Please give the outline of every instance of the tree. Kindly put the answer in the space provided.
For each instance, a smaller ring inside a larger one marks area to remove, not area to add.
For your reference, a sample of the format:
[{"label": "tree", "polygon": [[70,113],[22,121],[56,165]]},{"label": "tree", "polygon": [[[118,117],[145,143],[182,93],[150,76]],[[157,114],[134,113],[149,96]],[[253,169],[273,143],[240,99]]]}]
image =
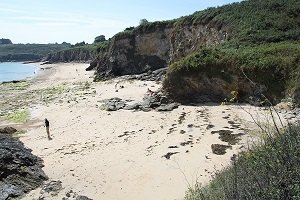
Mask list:
[{"label": "tree", "polygon": [[97,43],[106,41],[105,36],[104,35],[100,35],[96,37],[94,41],[94,43]]},{"label": "tree", "polygon": [[83,42],[76,43],[74,46],[76,47],[80,46],[84,46],[86,44],[83,40]]},{"label": "tree", "polygon": [[3,44],[12,44],[11,40],[10,39],[6,39],[2,38],[1,40],[0,38],[0,45]]},{"label": "tree", "polygon": [[146,19],[141,19],[139,23],[139,25],[144,25],[149,23],[150,22]]}]

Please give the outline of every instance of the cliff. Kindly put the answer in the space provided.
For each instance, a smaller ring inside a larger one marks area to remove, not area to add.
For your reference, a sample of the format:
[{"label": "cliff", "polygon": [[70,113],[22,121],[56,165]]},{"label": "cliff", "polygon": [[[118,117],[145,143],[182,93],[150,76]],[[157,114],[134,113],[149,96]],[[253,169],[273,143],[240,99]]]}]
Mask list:
[{"label": "cliff", "polygon": [[151,70],[155,70],[159,68],[163,68],[194,51],[203,47],[219,45],[224,42],[229,35],[229,31],[225,27],[220,27],[216,26],[212,23],[198,24],[180,24],[175,21],[167,21],[165,22],[161,22],[151,23],[129,30],[119,33],[112,38],[105,53],[98,57],[98,59],[92,63],[96,67],[98,78],[109,76],[116,76],[128,74],[139,74]]},{"label": "cliff", "polygon": [[47,61],[51,63],[64,62],[88,62],[96,58],[97,54],[97,52],[95,48],[91,47],[91,45],[87,45],[82,47],[77,47],[65,49],[60,51],[48,54],[46,57],[44,57],[43,61]]},{"label": "cliff", "polygon": [[279,102],[282,98],[292,98],[299,103],[300,89],[300,68],[299,64],[300,30],[299,18],[300,2],[296,0],[267,0],[263,1],[257,0],[251,0],[231,4],[216,8],[211,8],[174,20],[141,24],[137,27],[129,28],[117,34],[109,41],[109,45],[103,50],[91,64],[89,69],[96,68],[96,81],[107,77],[141,73],[159,68],[168,67],[167,76],[163,85],[165,93],[181,101],[213,101],[218,102],[231,97],[231,91],[236,91],[241,101],[251,98],[257,99],[258,103],[265,98],[262,92],[275,103]]}]

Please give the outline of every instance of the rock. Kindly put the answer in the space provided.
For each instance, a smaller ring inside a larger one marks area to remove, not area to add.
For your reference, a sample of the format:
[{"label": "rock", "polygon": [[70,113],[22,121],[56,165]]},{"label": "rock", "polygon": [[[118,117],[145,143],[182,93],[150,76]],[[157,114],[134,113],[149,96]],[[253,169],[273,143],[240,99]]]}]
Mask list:
[{"label": "rock", "polygon": [[85,196],[79,195],[76,197],[76,200],[93,200]]},{"label": "rock", "polygon": [[47,183],[42,186],[42,189],[40,193],[42,194],[44,193],[48,193],[52,195],[50,196],[56,196],[60,191],[61,190],[63,189],[62,184],[62,182],[58,180],[59,181],[52,181],[54,180],[51,181]]},{"label": "rock", "polygon": [[172,104],[163,105],[159,106],[156,110],[159,111],[171,111],[177,108],[178,108],[179,105],[176,103],[170,103]]},{"label": "rock", "polygon": [[226,151],[229,147],[230,149],[233,148],[229,145],[216,144],[212,144],[211,147],[213,153],[218,155],[222,155],[226,154]]},{"label": "rock", "polygon": [[109,111],[116,111],[120,109],[122,109],[126,106],[126,102],[119,98],[116,97],[114,98],[103,100],[104,104],[103,106],[102,106],[104,110]]},{"label": "rock", "polygon": [[151,95],[147,94],[146,94],[143,99],[143,102],[141,103],[143,107],[148,108],[155,108],[160,106],[161,105],[160,101],[160,97],[156,94]]},{"label": "rock", "polygon": [[[142,102],[140,102],[132,104],[126,104],[130,101],[126,100],[123,100],[117,97],[109,99],[103,100],[104,104],[102,108],[107,111],[116,111],[121,109],[130,110],[140,110],[146,112],[150,111],[157,108],[157,111],[170,111],[178,107],[179,104],[173,102],[165,96],[159,91],[158,92],[154,92],[150,94],[147,93],[144,97]],[[162,102],[166,103],[162,105],[161,101]]]},{"label": "rock", "polygon": [[16,129],[12,127],[7,127],[3,128],[0,128],[0,133],[8,134],[12,134],[18,131],[16,130],[18,129]]},{"label": "rock", "polygon": [[31,154],[31,149],[25,148],[23,143],[17,139],[13,139],[10,135],[0,133],[0,199],[8,199],[13,198],[20,197],[32,190],[40,186],[48,178],[42,170],[43,165],[43,161],[35,155]]},{"label": "rock", "polygon": [[140,108],[141,104],[139,103],[133,103],[135,104],[127,105],[123,108],[126,110],[136,110]]}]

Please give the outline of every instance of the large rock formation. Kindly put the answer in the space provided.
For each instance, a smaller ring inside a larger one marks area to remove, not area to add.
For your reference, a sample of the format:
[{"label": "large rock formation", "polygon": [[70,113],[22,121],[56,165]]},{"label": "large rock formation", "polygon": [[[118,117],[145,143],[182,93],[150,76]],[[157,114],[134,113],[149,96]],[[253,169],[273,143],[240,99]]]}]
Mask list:
[{"label": "large rock formation", "polygon": [[40,186],[43,182],[43,181],[48,179],[44,172],[42,170],[43,165],[43,161],[39,158],[31,154],[31,150],[24,147],[23,143],[16,139],[14,139],[9,135],[0,133],[0,200],[4,200],[19,197]]},{"label": "large rock formation", "polygon": [[137,74],[160,68],[167,67],[168,64],[178,60],[192,52],[204,46],[211,46],[219,44],[226,40],[229,34],[225,27],[216,26],[212,23],[186,24],[179,25],[174,22],[155,22],[145,26],[140,26],[134,29],[125,31],[114,36],[111,40],[106,52],[101,54],[95,61],[91,63],[91,68],[96,68],[97,72],[98,78],[102,78],[106,76],[116,76],[130,74]]}]

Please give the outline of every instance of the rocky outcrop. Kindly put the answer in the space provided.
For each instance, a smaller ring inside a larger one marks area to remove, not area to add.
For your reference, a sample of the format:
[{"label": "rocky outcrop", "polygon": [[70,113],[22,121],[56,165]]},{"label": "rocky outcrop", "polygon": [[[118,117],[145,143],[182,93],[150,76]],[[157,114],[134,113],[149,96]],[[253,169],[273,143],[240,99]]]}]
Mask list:
[{"label": "rocky outcrop", "polygon": [[43,165],[43,161],[38,157],[31,154],[31,150],[24,147],[23,143],[16,139],[14,139],[9,135],[0,133],[0,200],[4,200],[19,197],[40,186],[44,181],[48,179],[44,172],[42,170]]},{"label": "rocky outcrop", "polygon": [[226,27],[215,26],[209,23],[203,24],[183,24],[179,25],[174,22],[158,22],[149,24],[149,26],[140,26],[132,30],[125,31],[114,36],[111,40],[109,46],[104,55],[103,52],[98,59],[92,62],[91,68],[96,68],[98,79],[109,76],[117,76],[131,74],[138,74],[157,69],[167,67],[168,64],[173,62],[204,46],[211,46],[219,44],[225,41],[229,34]]},{"label": "rocky outcrop", "polygon": [[131,110],[148,112],[152,110],[161,111],[159,112],[166,111],[171,111],[177,108],[178,108],[179,104],[174,102],[170,99],[165,96],[161,91],[153,92],[149,90],[148,93],[145,94],[142,102],[133,103],[129,103],[132,101],[128,100],[123,100],[117,97],[109,99],[103,100],[103,104],[101,108],[104,110],[109,111],[116,111],[122,109],[127,110]]},{"label": "rocky outcrop", "polygon": [[43,60],[45,62],[53,63],[62,62],[89,62],[92,60],[96,58],[96,51],[94,51],[89,49],[77,47],[78,48],[72,48],[60,51],[55,53],[51,53],[46,56]]}]

